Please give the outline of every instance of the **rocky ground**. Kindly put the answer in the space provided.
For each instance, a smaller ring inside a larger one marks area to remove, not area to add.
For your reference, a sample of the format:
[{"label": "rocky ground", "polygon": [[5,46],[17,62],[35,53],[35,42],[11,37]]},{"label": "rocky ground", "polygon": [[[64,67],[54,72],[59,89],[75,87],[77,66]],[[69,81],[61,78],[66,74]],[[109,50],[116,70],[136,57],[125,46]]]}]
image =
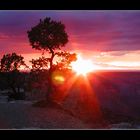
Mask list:
[{"label": "rocky ground", "polygon": [[[67,94],[64,102],[63,103],[64,108],[74,111],[76,113],[73,117],[69,112],[59,108],[55,108],[49,107],[41,108],[32,106],[33,102],[31,101],[17,101],[7,102],[7,97],[0,95],[0,128],[2,129],[6,128],[15,129],[13,128],[20,129],[64,129],[140,129],[140,108],[139,110],[140,102],[140,73],[135,73],[137,72],[131,73],[127,72],[123,73],[124,72],[116,73],[118,72],[113,73],[109,72],[110,73],[97,73],[90,76],[88,81],[91,87],[86,89],[83,83],[79,84],[81,80],[77,81],[71,88]],[[93,116],[97,116],[97,111],[102,117],[103,121],[98,120],[98,122],[93,121],[93,117],[91,118],[87,116],[96,108],[95,115],[91,114]],[[91,100],[91,96],[94,92],[93,102]],[[80,117],[83,115],[82,120]],[[37,96],[38,94],[37,90],[36,92]]]},{"label": "rocky ground", "polygon": [[[1,96],[0,101],[0,129],[140,129],[139,125],[135,123],[131,120],[129,122],[129,117],[127,122],[126,118],[128,117],[121,116],[117,116],[115,117],[115,114],[111,116],[111,112],[107,113],[106,118],[105,118],[107,123],[108,123],[107,127],[102,127],[96,124],[94,125],[89,122],[87,123],[79,119],[60,109],[56,108],[48,107],[42,108],[38,107],[34,107],[32,106],[33,102],[29,101],[15,101],[7,102],[6,97]],[[121,119],[119,120],[118,120],[119,117]],[[118,119],[116,120],[114,119],[116,118]]]},{"label": "rocky ground", "polygon": [[0,104],[0,129],[82,129],[91,128],[86,124],[85,124],[80,120],[76,118],[75,118],[70,115],[59,109],[51,108],[50,107],[42,108],[33,107],[32,104],[32,102],[26,101],[12,101],[8,103],[3,101],[1,101]]}]

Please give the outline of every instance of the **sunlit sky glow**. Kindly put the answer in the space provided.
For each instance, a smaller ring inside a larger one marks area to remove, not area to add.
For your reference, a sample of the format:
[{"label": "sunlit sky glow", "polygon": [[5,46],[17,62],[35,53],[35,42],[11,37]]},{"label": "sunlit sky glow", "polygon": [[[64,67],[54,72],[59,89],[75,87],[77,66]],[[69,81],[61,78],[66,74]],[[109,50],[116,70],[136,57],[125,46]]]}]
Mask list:
[{"label": "sunlit sky glow", "polygon": [[41,53],[38,51],[32,49],[29,43],[27,35],[27,31],[32,27],[38,23],[40,18],[42,19],[48,16],[55,20],[60,21],[65,24],[67,32],[69,36],[69,42],[64,49],[70,51],[79,53],[84,58],[92,60],[93,64],[104,69],[131,69],[140,70],[140,11],[117,11],[113,10],[107,11],[89,11],[85,10],[81,11],[76,10],[66,11],[65,10],[61,11],[51,10],[47,11],[34,11],[32,10],[28,11],[0,11],[0,59],[4,53],[8,53],[15,52],[24,56],[27,64],[30,59],[39,57]]},{"label": "sunlit sky glow", "polygon": [[78,53],[77,57],[77,61],[71,63],[72,68],[78,75],[83,74],[81,75],[85,75],[90,72],[96,70],[96,66],[93,64],[91,60],[89,60],[83,59]]}]

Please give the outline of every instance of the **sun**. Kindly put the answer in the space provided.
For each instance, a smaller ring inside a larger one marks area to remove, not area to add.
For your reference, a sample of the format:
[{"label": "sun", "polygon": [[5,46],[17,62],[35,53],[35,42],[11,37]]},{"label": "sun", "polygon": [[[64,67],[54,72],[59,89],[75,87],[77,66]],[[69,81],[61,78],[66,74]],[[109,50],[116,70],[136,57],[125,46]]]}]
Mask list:
[{"label": "sun", "polygon": [[72,69],[73,70],[79,75],[84,75],[84,76],[88,73],[93,71],[94,70],[94,66],[91,60],[87,60],[83,59],[79,54],[77,57],[77,60],[76,61],[71,63]]}]

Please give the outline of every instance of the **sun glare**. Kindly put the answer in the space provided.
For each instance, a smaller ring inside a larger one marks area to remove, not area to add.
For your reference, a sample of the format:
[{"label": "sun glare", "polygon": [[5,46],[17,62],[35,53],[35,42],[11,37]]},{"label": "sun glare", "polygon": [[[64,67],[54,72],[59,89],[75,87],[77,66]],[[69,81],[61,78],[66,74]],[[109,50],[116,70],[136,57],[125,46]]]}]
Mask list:
[{"label": "sun glare", "polygon": [[73,70],[79,75],[81,75],[81,74],[85,76],[86,74],[93,71],[94,70],[94,66],[91,60],[85,60],[79,55],[78,54],[77,59],[74,63],[73,61],[71,65]]}]

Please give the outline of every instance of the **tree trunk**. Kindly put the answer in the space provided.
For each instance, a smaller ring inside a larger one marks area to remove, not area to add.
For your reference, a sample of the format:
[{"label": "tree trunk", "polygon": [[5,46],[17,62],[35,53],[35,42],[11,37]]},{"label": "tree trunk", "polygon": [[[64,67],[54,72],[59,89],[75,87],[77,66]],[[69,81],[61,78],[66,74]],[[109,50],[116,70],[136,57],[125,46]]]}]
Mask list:
[{"label": "tree trunk", "polygon": [[52,49],[50,49],[50,51],[52,55],[50,59],[50,65],[48,77],[48,88],[46,96],[46,100],[50,102],[51,101],[52,101],[53,88],[52,77],[52,71],[53,63],[53,59],[55,55]]}]

